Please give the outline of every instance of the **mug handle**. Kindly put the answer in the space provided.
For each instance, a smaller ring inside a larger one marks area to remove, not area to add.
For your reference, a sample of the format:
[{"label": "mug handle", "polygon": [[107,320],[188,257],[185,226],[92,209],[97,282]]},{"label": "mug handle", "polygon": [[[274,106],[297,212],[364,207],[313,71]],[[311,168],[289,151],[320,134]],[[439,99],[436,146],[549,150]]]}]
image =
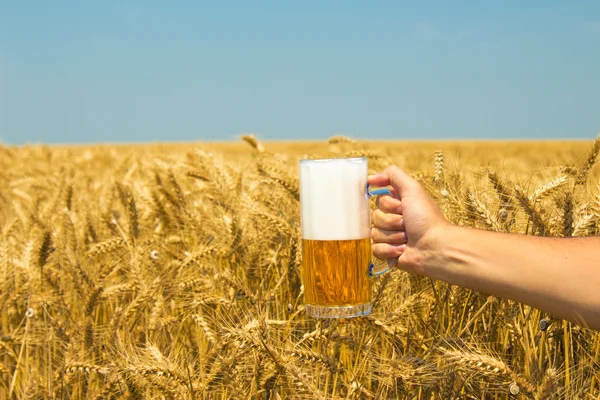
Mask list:
[{"label": "mug handle", "polygon": [[[375,263],[372,262],[370,263],[368,273],[371,278],[380,276],[390,271],[393,268],[386,262],[381,260],[381,263],[387,263],[387,267],[383,269],[379,270],[376,269]],[[387,188],[383,188],[372,190],[370,190],[370,184],[367,183],[365,192],[367,199],[369,199],[374,196],[386,194],[391,196],[391,191]]]}]

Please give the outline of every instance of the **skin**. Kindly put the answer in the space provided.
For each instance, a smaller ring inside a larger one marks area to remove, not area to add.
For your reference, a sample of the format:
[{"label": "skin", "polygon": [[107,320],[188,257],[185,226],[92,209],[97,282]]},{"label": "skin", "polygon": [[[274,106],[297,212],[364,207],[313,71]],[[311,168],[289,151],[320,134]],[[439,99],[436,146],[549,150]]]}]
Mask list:
[{"label": "skin", "polygon": [[523,303],[538,308],[559,317],[600,331],[600,237],[580,238],[550,238],[491,232],[456,226],[448,222],[434,201],[417,182],[396,166],[391,166],[381,173],[369,177],[368,182],[375,187],[392,186],[392,196],[384,195],[377,197],[377,206],[372,215],[373,228],[371,233],[373,241],[372,251],[374,256],[411,273],[445,281],[452,284]]}]

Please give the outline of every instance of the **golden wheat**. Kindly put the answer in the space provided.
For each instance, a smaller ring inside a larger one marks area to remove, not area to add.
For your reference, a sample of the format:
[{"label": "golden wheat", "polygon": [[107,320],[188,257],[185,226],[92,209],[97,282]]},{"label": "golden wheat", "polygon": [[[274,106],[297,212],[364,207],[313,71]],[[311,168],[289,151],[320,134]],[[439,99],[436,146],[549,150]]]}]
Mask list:
[{"label": "golden wheat", "polygon": [[208,144],[69,147],[27,146],[0,149],[0,398],[179,398],[184,399],[311,398],[320,399],[397,398],[416,399],[597,398],[600,394],[600,334],[557,319],[530,307],[395,270],[374,281],[374,311],[369,317],[346,320],[315,320],[306,316],[303,305],[302,258],[299,225],[298,158],[367,156],[373,173],[393,162],[404,168],[421,182],[453,223],[490,230],[552,236],[583,236],[600,234],[600,188],[597,164],[600,142],[524,143],[369,143],[338,136],[321,143],[261,143],[252,135],[244,135],[240,144]]}]

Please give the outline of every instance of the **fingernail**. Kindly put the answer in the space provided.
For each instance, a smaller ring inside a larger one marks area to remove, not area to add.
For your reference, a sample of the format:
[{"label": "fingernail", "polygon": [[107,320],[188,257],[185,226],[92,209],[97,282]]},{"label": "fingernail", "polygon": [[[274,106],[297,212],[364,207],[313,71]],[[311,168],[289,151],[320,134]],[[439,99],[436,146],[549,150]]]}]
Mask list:
[{"label": "fingernail", "polygon": [[387,260],[388,266],[390,267],[394,267],[396,266],[398,262],[398,258],[396,257],[397,258],[392,258]]},{"label": "fingernail", "polygon": [[370,180],[376,177],[378,175],[376,174],[372,175],[370,175],[368,176],[368,180]]},{"label": "fingernail", "polygon": [[397,253],[398,252],[404,252],[406,248],[406,244],[401,244],[403,245],[396,246]]}]

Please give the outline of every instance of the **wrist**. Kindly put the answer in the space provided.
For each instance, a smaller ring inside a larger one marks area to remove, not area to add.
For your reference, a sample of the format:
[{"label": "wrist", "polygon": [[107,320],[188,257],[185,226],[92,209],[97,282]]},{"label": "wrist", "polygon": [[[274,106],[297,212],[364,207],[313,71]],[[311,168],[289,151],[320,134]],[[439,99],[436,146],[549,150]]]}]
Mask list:
[{"label": "wrist", "polygon": [[424,247],[422,256],[419,265],[415,267],[422,270],[424,275],[433,278],[442,280],[452,284],[458,284],[460,279],[458,271],[459,264],[463,263],[458,255],[461,252],[459,247],[468,242],[469,229],[446,222],[434,229],[430,245]]}]

